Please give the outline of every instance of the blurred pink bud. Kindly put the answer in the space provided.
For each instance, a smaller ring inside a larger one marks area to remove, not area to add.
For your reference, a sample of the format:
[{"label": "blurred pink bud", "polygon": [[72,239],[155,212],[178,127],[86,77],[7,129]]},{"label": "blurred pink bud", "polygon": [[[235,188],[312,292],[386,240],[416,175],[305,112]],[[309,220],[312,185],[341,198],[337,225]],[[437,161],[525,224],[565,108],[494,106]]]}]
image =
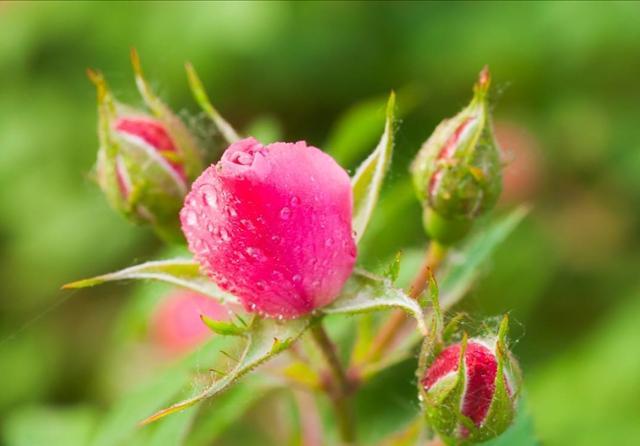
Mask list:
[{"label": "blurred pink bud", "polygon": [[495,128],[495,134],[501,148],[501,157],[504,165],[503,172],[503,191],[500,201],[504,203],[518,203],[533,197],[540,185],[543,169],[539,144],[535,137],[525,128],[519,125],[506,122],[498,122]]},{"label": "blurred pink bud", "polygon": [[206,272],[220,287],[238,296],[247,310],[271,317],[294,318],[308,313],[333,301],[352,271],[356,256],[356,248],[352,233],[351,223],[353,198],[349,176],[330,156],[302,141],[295,143],[276,143],[264,146],[251,137],[230,145],[217,165],[207,168],[194,183],[180,215],[183,230],[191,250]]},{"label": "blurred pink bud", "polygon": [[173,293],[159,304],[152,319],[152,337],[168,354],[175,355],[189,351],[205,340],[213,332],[200,320],[200,315],[205,315],[215,320],[225,320],[229,318],[227,309],[216,301],[212,299],[194,292],[181,290]]}]

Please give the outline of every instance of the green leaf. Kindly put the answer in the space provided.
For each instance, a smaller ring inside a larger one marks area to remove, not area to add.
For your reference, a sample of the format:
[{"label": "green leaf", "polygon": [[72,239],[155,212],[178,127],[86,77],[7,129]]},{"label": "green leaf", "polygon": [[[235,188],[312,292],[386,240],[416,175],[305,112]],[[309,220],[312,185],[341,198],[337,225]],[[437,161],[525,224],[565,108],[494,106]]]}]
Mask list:
[{"label": "green leaf", "polygon": [[255,317],[247,334],[247,341],[242,354],[238,360],[237,364],[228,372],[215,381],[203,391],[192,397],[159,411],[142,421],[142,424],[148,424],[173,413],[181,411],[194,405],[201,401],[212,397],[225,390],[238,379],[256,367],[289,347],[305,330],[309,326],[310,318],[302,318],[293,320],[281,321],[270,319],[263,319]]},{"label": "green leaf", "polygon": [[371,154],[358,168],[352,180],[352,185],[354,200],[352,226],[356,234],[357,242],[362,237],[378,200],[383,181],[391,161],[394,141],[393,134],[395,99],[395,95],[392,91],[387,104],[386,119],[383,135],[377,147]]},{"label": "green leaf", "polygon": [[476,233],[454,258],[453,261],[448,262],[439,280],[440,296],[440,303],[443,310],[448,309],[460,300],[468,291],[479,275],[483,266],[495,250],[517,226],[527,214],[529,210],[527,206],[520,206],[508,214],[491,223],[488,227]]},{"label": "green leaf", "polygon": [[11,411],[4,415],[1,423],[2,431],[0,442],[7,446],[34,446],[43,445],[52,446],[85,445],[90,438],[91,433],[95,426],[97,418],[96,410],[86,406],[61,407],[27,406]]},{"label": "green leaf", "polygon": [[191,64],[187,63],[185,67],[186,69],[190,88],[194,97],[200,106],[212,120],[222,135],[229,144],[239,141],[240,137],[234,129],[221,115],[213,106],[207,94],[199,77]]},{"label": "green leaf", "polygon": [[208,278],[201,274],[199,264],[191,259],[173,259],[171,260],[151,261],[115,272],[77,281],[64,285],[63,289],[70,289],[90,287],[108,282],[124,280],[155,280],[168,283],[192,290],[213,298],[224,304],[229,303],[237,303],[236,297],[221,290]]},{"label": "green leaf", "polygon": [[203,359],[215,358],[216,352],[229,348],[233,345],[234,338],[217,336],[186,358],[151,379],[145,381],[128,392],[114,404],[104,417],[90,444],[94,446],[110,446],[129,445],[140,429],[139,422],[145,415],[169,403],[172,399],[177,398],[180,391],[191,383],[194,371],[200,370]]},{"label": "green leaf", "polygon": [[360,269],[356,269],[345,285],[341,294],[335,301],[320,310],[326,314],[354,314],[398,308],[410,313],[417,321],[419,330],[425,335],[427,331],[423,311],[417,302],[409,297],[401,290],[393,286],[389,279],[375,275]]}]

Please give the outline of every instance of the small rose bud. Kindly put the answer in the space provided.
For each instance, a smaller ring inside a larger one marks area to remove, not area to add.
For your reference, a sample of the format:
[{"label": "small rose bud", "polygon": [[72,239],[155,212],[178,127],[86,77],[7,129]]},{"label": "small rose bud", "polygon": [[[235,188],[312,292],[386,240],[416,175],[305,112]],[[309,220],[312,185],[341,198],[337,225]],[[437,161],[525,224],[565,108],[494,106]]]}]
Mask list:
[{"label": "small rose bud", "polygon": [[[174,239],[180,236],[178,214],[188,189],[189,179],[187,167],[191,173],[194,165],[200,162],[191,147],[187,150],[177,141],[185,141],[190,138],[183,138],[185,129],[172,114],[169,119],[154,118],[143,111],[133,109],[117,102],[109,90],[103,77],[98,73],[90,72],[90,78],[96,85],[98,96],[99,125],[98,130],[100,142],[96,166],[96,179],[111,206],[136,223],[151,224],[162,237]],[[178,140],[175,135],[182,136]]]},{"label": "small rose bud", "polygon": [[490,73],[485,67],[480,74],[479,79],[474,88],[474,97],[468,106],[455,116],[442,122],[422,147],[411,167],[414,184],[418,197],[423,202],[425,228],[432,238],[444,244],[454,243],[465,235],[474,219],[494,207],[501,190],[501,168],[500,153],[494,138],[487,101],[487,95],[490,83]]},{"label": "small rose bud", "polygon": [[200,316],[204,315],[213,319],[223,321],[228,319],[228,313],[224,306],[212,299],[194,292],[181,290],[174,292],[161,302],[155,310],[151,323],[151,334],[154,341],[169,355],[173,356],[188,352],[209,337],[213,333],[202,321]]},{"label": "small rose bud", "polygon": [[517,393],[517,365],[511,355],[499,340],[469,339],[462,342],[451,345],[440,352],[428,367],[421,381],[423,401],[425,405],[428,421],[444,440],[454,444],[484,441],[501,434],[512,422],[515,411],[515,401]]},{"label": "small rose bud", "polygon": [[333,301],[351,273],[355,262],[356,250],[351,224],[353,198],[349,176],[330,156],[302,141],[295,143],[276,143],[264,146],[251,137],[230,145],[218,163],[207,168],[193,184],[180,214],[183,230],[190,248],[208,276],[222,288],[236,295],[248,310],[270,317],[293,318],[306,314]]}]

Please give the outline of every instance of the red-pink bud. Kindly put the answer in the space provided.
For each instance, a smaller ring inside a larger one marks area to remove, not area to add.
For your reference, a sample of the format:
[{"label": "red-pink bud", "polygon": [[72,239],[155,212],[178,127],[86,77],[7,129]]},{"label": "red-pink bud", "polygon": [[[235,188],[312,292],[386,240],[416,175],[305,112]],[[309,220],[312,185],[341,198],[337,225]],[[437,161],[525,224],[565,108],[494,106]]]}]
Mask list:
[{"label": "red-pink bud", "polygon": [[190,248],[208,275],[222,288],[238,296],[247,310],[271,317],[292,318],[306,314],[333,301],[352,271],[355,262],[356,248],[351,229],[352,194],[349,176],[330,156],[304,142],[271,144],[265,147],[252,137],[230,145],[217,165],[207,168],[194,183],[181,212],[182,227]]},{"label": "red-pink bud", "polygon": [[173,293],[159,304],[152,319],[152,337],[166,352],[172,355],[180,354],[192,349],[207,338],[212,332],[202,321],[200,316],[205,315],[215,320],[228,320],[228,311],[215,300],[193,292],[181,290]]},{"label": "red-pink bud", "polygon": [[[470,339],[464,348],[464,358],[461,358],[463,343],[457,343],[446,348],[438,354],[426,371],[421,381],[430,422],[440,435],[458,442],[470,440],[483,441],[500,434],[511,422],[515,408],[515,382],[511,374],[516,367],[514,360],[507,351],[502,350],[504,361],[501,367],[498,351],[498,341],[485,342],[484,340]],[[463,423],[458,414],[468,418]],[[462,372],[458,369],[462,364],[464,368]]]}]

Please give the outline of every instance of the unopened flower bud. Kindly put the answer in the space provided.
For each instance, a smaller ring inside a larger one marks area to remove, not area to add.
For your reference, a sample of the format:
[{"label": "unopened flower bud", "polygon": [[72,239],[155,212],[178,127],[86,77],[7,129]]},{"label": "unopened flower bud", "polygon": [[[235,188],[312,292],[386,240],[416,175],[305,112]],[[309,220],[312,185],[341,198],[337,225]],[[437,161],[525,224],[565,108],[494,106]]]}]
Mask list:
[{"label": "unopened flower bud", "polygon": [[90,78],[97,86],[99,121],[98,131],[100,142],[96,166],[96,179],[112,207],[134,222],[152,225],[161,236],[172,239],[180,236],[178,215],[184,197],[187,193],[193,164],[201,163],[199,159],[194,159],[194,151],[185,149],[176,136],[175,121],[153,117],[142,111],[133,109],[117,102],[113,97],[100,73],[90,72]]},{"label": "unopened flower bud", "polygon": [[425,228],[432,238],[444,244],[454,243],[465,235],[474,219],[492,208],[498,199],[501,188],[501,166],[500,153],[493,135],[487,98],[490,81],[489,71],[486,67],[480,74],[479,79],[474,88],[474,95],[470,104],[455,116],[442,122],[423,145],[412,165],[411,169],[417,194],[423,204]]},{"label": "unopened flower bud", "polygon": [[351,224],[353,200],[349,175],[329,155],[301,141],[296,143],[276,143],[264,146],[251,137],[234,143],[226,150],[218,163],[207,168],[193,184],[180,215],[184,232],[191,250],[209,277],[221,287],[237,296],[248,311],[274,318],[295,318],[328,304],[336,298],[353,269],[356,253]]},{"label": "unopened flower bud", "polygon": [[512,422],[514,415],[519,383],[518,366],[501,339],[465,339],[461,342],[451,345],[442,350],[429,365],[421,381],[422,396],[428,422],[447,444],[463,444],[485,441],[502,433]]}]

